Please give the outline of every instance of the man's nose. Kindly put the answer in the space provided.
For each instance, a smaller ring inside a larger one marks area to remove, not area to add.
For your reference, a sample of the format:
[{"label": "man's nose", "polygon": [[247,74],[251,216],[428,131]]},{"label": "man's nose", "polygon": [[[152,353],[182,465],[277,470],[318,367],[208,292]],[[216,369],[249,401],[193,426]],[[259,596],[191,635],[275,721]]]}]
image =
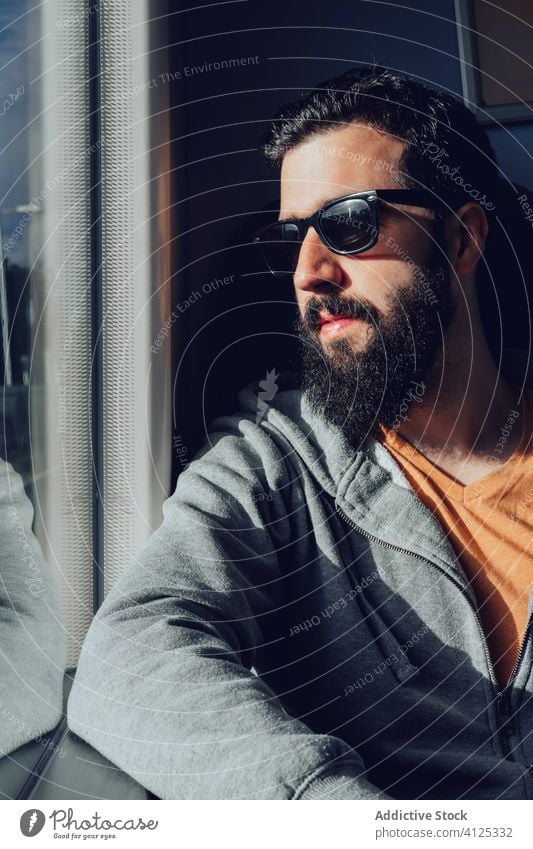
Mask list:
[{"label": "man's nose", "polygon": [[293,277],[294,287],[303,291],[318,290],[326,290],[334,286],[340,286],[344,275],[336,256],[323,244],[314,228],[310,227],[301,245],[296,268]]}]

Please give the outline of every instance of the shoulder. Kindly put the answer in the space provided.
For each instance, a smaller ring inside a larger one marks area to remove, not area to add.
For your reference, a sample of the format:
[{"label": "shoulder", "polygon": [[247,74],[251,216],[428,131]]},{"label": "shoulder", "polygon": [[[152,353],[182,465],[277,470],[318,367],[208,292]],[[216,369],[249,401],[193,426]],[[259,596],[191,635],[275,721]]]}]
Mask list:
[{"label": "shoulder", "polygon": [[267,485],[275,486],[278,479],[286,475],[286,456],[301,433],[301,392],[295,384],[296,379],[293,372],[285,372],[280,375],[273,371],[263,380],[250,383],[238,393],[239,409],[230,414],[217,417],[209,426],[204,444],[194,457],[181,477],[190,477],[190,473],[209,474],[215,481],[222,472],[227,483],[231,478],[242,479],[259,478]]}]

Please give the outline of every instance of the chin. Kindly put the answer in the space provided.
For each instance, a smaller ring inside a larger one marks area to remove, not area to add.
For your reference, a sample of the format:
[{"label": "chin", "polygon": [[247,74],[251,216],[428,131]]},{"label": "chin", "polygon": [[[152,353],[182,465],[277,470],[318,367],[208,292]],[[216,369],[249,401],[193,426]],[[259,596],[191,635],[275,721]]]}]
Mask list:
[{"label": "chin", "polygon": [[333,351],[338,350],[346,351],[347,346],[355,353],[364,353],[369,346],[374,335],[373,328],[366,323],[364,324],[357,322],[355,326],[348,328],[331,339],[319,337],[320,342],[324,349]]}]

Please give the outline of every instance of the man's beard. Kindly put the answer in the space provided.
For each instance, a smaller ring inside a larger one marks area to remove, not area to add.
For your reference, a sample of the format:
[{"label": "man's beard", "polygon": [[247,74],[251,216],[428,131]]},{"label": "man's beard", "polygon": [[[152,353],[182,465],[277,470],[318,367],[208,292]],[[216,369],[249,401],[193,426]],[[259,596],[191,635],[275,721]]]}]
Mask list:
[{"label": "man's beard", "polygon": [[[301,365],[300,384],[314,412],[340,429],[351,445],[358,447],[376,430],[379,422],[396,429],[414,400],[421,401],[421,387],[435,363],[444,343],[444,335],[455,312],[448,267],[439,262],[420,268],[411,286],[398,287],[394,294],[391,307],[385,316],[369,303],[332,293],[314,297],[307,303],[304,315],[296,320],[295,329],[299,336]],[[350,329],[344,332],[342,338],[321,344],[317,322],[320,309],[334,315],[361,319],[369,324],[369,340],[364,349],[358,352],[351,347],[349,340]]]}]

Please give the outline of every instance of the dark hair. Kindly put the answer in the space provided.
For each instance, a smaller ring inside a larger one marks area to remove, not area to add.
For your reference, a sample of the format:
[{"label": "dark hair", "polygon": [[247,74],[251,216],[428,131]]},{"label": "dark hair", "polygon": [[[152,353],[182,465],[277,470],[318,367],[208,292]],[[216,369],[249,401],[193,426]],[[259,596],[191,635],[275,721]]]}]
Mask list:
[{"label": "dark hair", "polygon": [[[406,188],[429,188],[454,208],[479,197],[489,210],[498,203],[495,197],[499,190],[499,171],[494,152],[486,132],[469,109],[456,97],[399,72],[374,65],[359,69],[351,69],[339,76],[319,84],[308,94],[286,105],[278,112],[260,143],[260,151],[268,164],[280,170],[283,158],[287,152],[313,136],[337,130],[350,123],[361,123],[389,133],[406,144],[399,166],[398,177]],[[460,184],[460,177],[478,196],[473,199]]]}]

